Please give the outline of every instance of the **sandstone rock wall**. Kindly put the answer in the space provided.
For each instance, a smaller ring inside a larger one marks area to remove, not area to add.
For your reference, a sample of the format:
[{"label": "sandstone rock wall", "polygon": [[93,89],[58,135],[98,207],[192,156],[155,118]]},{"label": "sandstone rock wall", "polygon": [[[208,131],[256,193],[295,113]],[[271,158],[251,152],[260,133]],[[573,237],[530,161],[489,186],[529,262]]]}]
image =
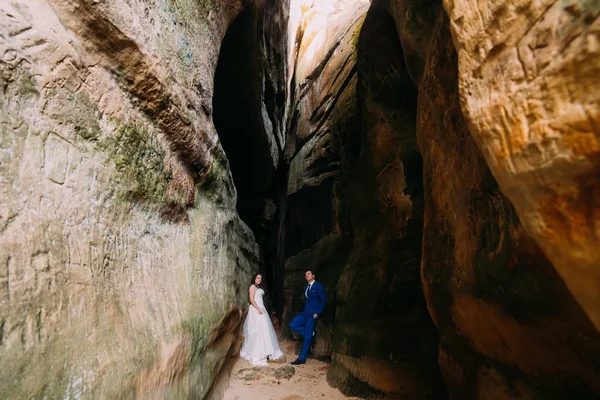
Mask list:
[{"label": "sandstone rock wall", "polygon": [[574,296],[596,327],[600,329],[600,254],[597,250],[599,211],[598,149],[600,97],[598,86],[600,48],[598,42],[600,27],[600,8],[595,1],[566,1],[521,2],[517,4],[479,2],[445,1],[459,64],[459,94],[469,129],[503,192],[514,206],[525,228],[543,250]]},{"label": "sandstone rock wall", "polygon": [[[331,357],[332,365],[328,375],[329,382],[345,392],[365,396],[386,394],[411,398],[434,397],[443,393],[437,362],[437,339],[420,286],[419,272],[423,205],[420,155],[416,143],[416,89],[403,62],[402,49],[391,18],[384,12],[370,11],[365,21],[366,6],[349,2],[324,29],[318,30],[323,21],[307,19],[304,35],[312,34],[306,46],[302,35],[295,66],[295,77],[307,77],[299,83],[299,99],[289,132],[287,150],[291,153],[285,233],[286,279],[284,287],[287,305],[283,317],[284,327],[302,306],[298,297],[302,287],[304,270],[311,267],[328,291],[328,308],[318,324],[313,355]],[[309,73],[303,70],[310,61],[319,68]],[[320,43],[333,43],[334,47],[316,47]]]},{"label": "sandstone rock wall", "polygon": [[598,7],[595,1],[519,2],[382,0],[296,1],[287,2],[195,1],[4,0],[0,2],[0,366],[0,397],[218,397],[218,378],[238,350],[248,277],[260,268],[265,269],[284,329],[298,309],[304,270],[311,268],[327,289],[328,307],[319,324],[313,354],[332,359],[328,380],[348,394],[416,398],[526,398],[596,398],[600,392],[599,286],[597,241],[598,135]]},{"label": "sandstone rock wall", "polygon": [[[392,0],[372,2],[368,16],[357,39],[356,80],[349,80],[347,107],[333,106],[340,114],[322,124],[332,132],[301,139],[323,120],[308,96],[291,119],[291,161],[286,235],[288,320],[301,305],[294,296],[302,287],[302,269],[316,268],[318,278],[337,291],[330,299],[336,315],[325,315],[320,323],[314,353],[333,357],[328,379],[347,393],[415,398],[442,398],[445,392],[438,380],[434,348],[439,340],[438,364],[450,398],[594,398],[598,396],[600,342],[597,325],[597,264],[595,246],[596,209],[597,95],[597,8],[592,2],[522,3],[453,2]],[[336,98],[330,90],[335,79],[321,81],[322,98]],[[336,63],[336,52],[325,59],[323,70]],[[432,332],[425,310],[425,303],[439,335]]]},{"label": "sandstone rock wall", "polygon": [[447,16],[441,11],[432,36],[431,45],[419,89],[419,107],[417,133],[424,164],[425,214],[421,271],[428,307],[438,329],[440,340],[439,364],[451,398],[541,399],[546,398],[593,398],[599,392],[597,363],[600,358],[600,337],[544,253],[524,228],[512,205],[496,183],[470,133],[460,107],[458,80],[460,68],[450,35]]},{"label": "sandstone rock wall", "polygon": [[345,184],[343,167],[352,163],[344,149],[356,139],[358,132],[355,116],[356,100],[356,59],[355,44],[368,4],[357,0],[331,2],[315,2],[295,1],[290,4],[290,24],[295,20],[297,25],[291,27],[290,34],[295,37],[295,47],[290,50],[291,80],[289,121],[285,154],[289,163],[285,223],[283,234],[283,259],[285,263],[284,294],[286,305],[283,311],[282,332],[289,335],[288,323],[302,307],[299,297],[304,284],[303,271],[312,267],[320,282],[324,283],[329,305],[317,328],[317,337],[314,351],[318,356],[327,357],[331,355],[331,342],[335,314],[336,284],[342,270],[351,238],[347,213],[341,212],[346,206],[341,198]]},{"label": "sandstone rock wall", "polygon": [[152,1],[148,2],[64,0],[0,1],[0,294],[0,397],[82,397],[177,396],[201,398],[208,394],[229,354],[235,354],[249,277],[258,267],[258,250],[252,233],[239,219],[235,211],[236,195],[228,165],[211,119],[213,80],[221,42],[229,25],[241,9],[241,2]]},{"label": "sandstone rock wall", "polygon": [[354,236],[347,263],[338,283],[336,318],[331,369],[328,374],[329,380],[346,392],[370,397],[381,393],[402,398],[443,398],[444,391],[437,365],[437,339],[434,326],[428,314],[420,283],[421,242],[423,218],[422,162],[416,139],[416,111],[417,89],[411,80],[403,57],[401,44],[389,13],[378,4],[373,4],[369,10],[358,39],[357,59],[357,98],[360,133],[360,150],[357,162],[348,184],[348,195],[351,199],[350,216]]},{"label": "sandstone rock wall", "polygon": [[260,253],[260,271],[265,278],[268,310],[271,301],[281,309],[281,291],[282,275],[277,267],[278,261],[277,242],[285,202],[286,172],[283,150],[286,142],[285,131],[286,70],[285,65],[287,31],[288,5],[285,1],[248,3],[229,28],[222,44],[215,74],[215,84],[213,101],[214,121],[221,143],[229,161],[233,179],[238,195],[236,207],[241,219],[253,230]]}]

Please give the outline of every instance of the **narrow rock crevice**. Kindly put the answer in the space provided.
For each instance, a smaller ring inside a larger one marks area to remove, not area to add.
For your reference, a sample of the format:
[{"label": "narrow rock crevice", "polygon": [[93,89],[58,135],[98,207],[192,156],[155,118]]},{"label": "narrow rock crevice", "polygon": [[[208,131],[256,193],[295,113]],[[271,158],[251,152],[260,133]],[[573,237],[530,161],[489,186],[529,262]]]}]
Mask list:
[{"label": "narrow rock crevice", "polygon": [[597,2],[520,1],[516,8],[500,2],[441,0],[169,0],[161,1],[21,0],[0,5],[0,360],[0,398],[219,398],[225,393],[234,364],[238,367],[250,277],[260,271],[266,284],[266,308],[276,323],[287,359],[295,357],[289,322],[303,307],[304,272],[310,268],[324,286],[328,304],[319,319],[308,365],[234,371],[239,390],[266,398],[266,381],[290,391],[272,398],[355,396],[370,399],[596,399],[600,394],[600,255],[598,251],[600,107]]},{"label": "narrow rock crevice", "polygon": [[237,194],[236,208],[240,217],[253,231],[260,253],[260,271],[265,279],[267,295],[266,300],[267,308],[282,309],[281,292],[282,279],[278,259],[279,236],[283,226],[281,208],[285,209],[287,178],[285,161],[282,156],[286,140],[284,136],[285,89],[284,85],[286,74],[282,69],[285,51],[285,44],[286,8],[280,4],[264,5],[247,4],[228,29],[222,44],[215,74],[215,91],[213,99],[214,123],[228,163],[226,169],[231,171]]},{"label": "narrow rock crevice", "polygon": [[[257,29],[258,11],[255,7],[246,7],[229,27],[222,44],[215,75],[215,85],[213,101],[213,119],[222,146],[227,157],[237,192],[237,210],[243,221],[257,233],[264,213],[265,199],[271,194],[279,152],[276,145],[273,150],[273,138],[267,130],[262,114],[264,69],[260,56],[261,52]],[[270,124],[271,119],[267,116]]]},{"label": "narrow rock crevice", "polygon": [[[600,337],[546,256],[525,230],[512,205],[499,188],[470,133],[459,102],[459,68],[457,56],[449,32],[449,22],[445,13],[440,12],[433,31],[430,51],[419,88],[418,140],[424,162],[425,222],[421,272],[429,309],[436,324],[440,338],[439,364],[451,396],[461,398],[483,398],[489,389],[502,398],[592,398],[599,390],[596,364],[600,357]],[[555,343],[550,348],[542,343]],[[549,359],[561,360],[554,364]]]},{"label": "narrow rock crevice", "polygon": [[350,212],[354,237],[347,264],[340,278],[335,326],[332,353],[332,367],[328,375],[329,381],[347,394],[371,397],[380,395],[438,399],[445,397],[445,390],[437,364],[437,334],[428,313],[420,281],[421,245],[424,205],[422,175],[422,159],[417,144],[417,89],[408,72],[394,21],[386,9],[374,3],[369,10],[358,38],[356,67],[358,75],[356,90],[358,118],[360,122],[360,152],[348,188],[352,201]]}]

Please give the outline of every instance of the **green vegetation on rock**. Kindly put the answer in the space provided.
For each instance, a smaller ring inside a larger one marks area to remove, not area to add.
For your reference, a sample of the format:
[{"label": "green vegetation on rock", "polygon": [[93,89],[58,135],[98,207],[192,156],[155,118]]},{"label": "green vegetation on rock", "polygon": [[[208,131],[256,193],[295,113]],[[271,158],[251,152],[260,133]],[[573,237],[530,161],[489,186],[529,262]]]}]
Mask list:
[{"label": "green vegetation on rock", "polygon": [[97,140],[101,132],[100,127],[98,122],[98,118],[88,113],[87,118],[82,116],[75,127],[75,131],[80,137],[84,139],[93,141]]},{"label": "green vegetation on rock", "polygon": [[61,111],[54,116],[70,122],[74,125],[75,131],[79,137],[89,141],[97,141],[101,134],[99,119],[99,112],[97,108],[85,93],[79,93],[69,94],[61,92],[59,97],[62,108],[56,107]]},{"label": "green vegetation on rock", "polygon": [[30,71],[23,71],[23,72],[20,77],[19,84],[19,88],[21,93],[24,94],[39,94],[39,92],[36,87],[34,82],[33,77],[29,72]]},{"label": "green vegetation on rock", "polygon": [[208,170],[203,178],[202,186],[203,194],[209,198],[213,199],[218,204],[223,204],[228,199],[233,199],[235,195],[235,189],[229,171],[229,161],[220,145],[213,150],[213,160]]},{"label": "green vegetation on rock", "polygon": [[351,42],[354,49],[356,49],[357,48],[358,42],[362,28],[363,25],[366,18],[366,14],[360,18],[355,30],[354,30],[352,34],[352,38]]},{"label": "green vegetation on rock", "polygon": [[119,182],[117,186],[117,194],[120,199],[158,206],[163,204],[170,175],[164,171],[164,153],[155,136],[151,135],[138,125],[132,124],[126,124],[119,127],[112,136],[102,140],[99,146],[107,152],[110,158],[114,162]]}]

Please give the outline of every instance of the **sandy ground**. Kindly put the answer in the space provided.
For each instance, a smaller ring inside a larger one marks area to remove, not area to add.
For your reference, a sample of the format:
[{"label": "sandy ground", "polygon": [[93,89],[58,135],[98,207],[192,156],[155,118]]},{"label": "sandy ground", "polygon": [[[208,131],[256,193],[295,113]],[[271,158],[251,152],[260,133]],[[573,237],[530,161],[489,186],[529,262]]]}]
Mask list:
[{"label": "sandy ground", "polygon": [[[360,400],[356,397],[347,397],[343,395],[336,389],[330,387],[326,380],[326,374],[329,367],[328,363],[312,359],[308,359],[305,365],[294,366],[296,374],[290,379],[277,379],[273,377],[265,377],[247,381],[235,376],[239,371],[248,368],[252,368],[251,364],[240,357],[233,367],[229,386],[224,395],[224,400],[302,400],[325,399],[329,400],[344,399]],[[290,341],[280,341],[280,347],[287,360],[284,364],[269,362],[270,366],[276,369],[287,365],[297,357],[294,351],[294,343]]]}]

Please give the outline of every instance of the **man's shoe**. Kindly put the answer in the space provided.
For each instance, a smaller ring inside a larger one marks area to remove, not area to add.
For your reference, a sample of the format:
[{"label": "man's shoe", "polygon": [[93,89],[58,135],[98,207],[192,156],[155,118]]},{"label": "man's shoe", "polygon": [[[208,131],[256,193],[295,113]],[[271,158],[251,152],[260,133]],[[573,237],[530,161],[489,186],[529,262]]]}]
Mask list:
[{"label": "man's shoe", "polygon": [[302,360],[298,358],[295,361],[291,362],[291,365],[298,365],[305,364],[306,362],[306,360]]}]

